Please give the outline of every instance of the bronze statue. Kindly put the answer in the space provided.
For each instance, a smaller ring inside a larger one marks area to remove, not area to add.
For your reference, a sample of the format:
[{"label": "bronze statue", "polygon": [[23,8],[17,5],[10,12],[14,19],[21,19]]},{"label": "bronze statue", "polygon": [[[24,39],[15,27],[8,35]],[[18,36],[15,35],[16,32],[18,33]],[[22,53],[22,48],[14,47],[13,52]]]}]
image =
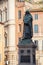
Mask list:
[{"label": "bronze statue", "polygon": [[24,24],[23,35],[23,39],[31,39],[33,35],[32,23],[32,19],[33,20],[32,16],[29,11],[26,11],[23,19]]}]

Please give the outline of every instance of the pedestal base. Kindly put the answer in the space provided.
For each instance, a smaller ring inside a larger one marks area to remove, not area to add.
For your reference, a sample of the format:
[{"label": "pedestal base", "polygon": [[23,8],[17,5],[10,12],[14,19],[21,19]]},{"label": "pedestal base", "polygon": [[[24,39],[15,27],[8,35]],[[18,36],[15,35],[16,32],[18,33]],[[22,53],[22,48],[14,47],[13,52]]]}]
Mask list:
[{"label": "pedestal base", "polygon": [[30,40],[28,39],[24,39],[20,41],[18,47],[19,48],[19,52],[18,56],[19,58],[18,65],[36,65],[35,53],[35,49],[36,47],[31,39]]}]

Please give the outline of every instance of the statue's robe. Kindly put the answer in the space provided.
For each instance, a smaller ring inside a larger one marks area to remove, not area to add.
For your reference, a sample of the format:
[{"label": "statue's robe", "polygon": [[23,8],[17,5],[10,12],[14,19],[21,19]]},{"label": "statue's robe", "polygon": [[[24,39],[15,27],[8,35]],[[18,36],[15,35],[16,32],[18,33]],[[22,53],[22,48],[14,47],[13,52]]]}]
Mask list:
[{"label": "statue's robe", "polygon": [[24,23],[23,35],[24,40],[26,38],[31,39],[33,35],[33,33],[32,29],[33,31],[32,26],[32,15],[30,14],[26,14],[23,19]]}]

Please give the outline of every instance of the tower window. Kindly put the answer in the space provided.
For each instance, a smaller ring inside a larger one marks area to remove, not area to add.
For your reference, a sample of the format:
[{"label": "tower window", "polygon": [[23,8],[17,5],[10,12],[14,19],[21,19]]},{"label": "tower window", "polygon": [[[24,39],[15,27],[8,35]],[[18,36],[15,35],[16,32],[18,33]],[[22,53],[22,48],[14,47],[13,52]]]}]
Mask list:
[{"label": "tower window", "polygon": [[21,10],[19,10],[18,13],[18,19],[21,19]]}]

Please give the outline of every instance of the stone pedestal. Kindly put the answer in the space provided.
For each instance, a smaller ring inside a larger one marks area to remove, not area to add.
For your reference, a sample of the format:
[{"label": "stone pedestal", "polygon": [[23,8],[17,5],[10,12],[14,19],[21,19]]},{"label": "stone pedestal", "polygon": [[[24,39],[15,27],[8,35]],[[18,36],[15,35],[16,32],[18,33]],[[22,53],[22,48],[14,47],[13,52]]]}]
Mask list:
[{"label": "stone pedestal", "polygon": [[31,39],[24,39],[20,41],[19,42],[19,46],[18,44],[19,49],[18,53],[19,51],[18,58],[19,56],[19,61],[18,65],[36,65],[36,63],[35,59],[36,61],[35,56],[35,50],[36,46],[34,44]]}]

